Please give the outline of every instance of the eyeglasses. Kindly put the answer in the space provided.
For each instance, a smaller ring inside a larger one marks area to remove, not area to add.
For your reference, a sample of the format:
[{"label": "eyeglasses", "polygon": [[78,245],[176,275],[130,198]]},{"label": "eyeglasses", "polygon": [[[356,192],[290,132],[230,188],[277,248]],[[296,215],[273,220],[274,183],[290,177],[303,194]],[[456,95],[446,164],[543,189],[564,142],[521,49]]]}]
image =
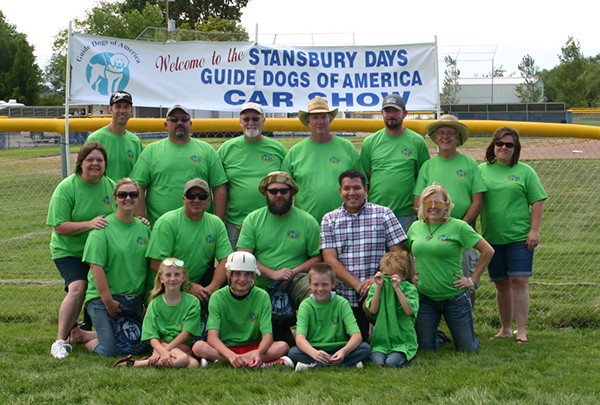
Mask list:
[{"label": "eyeglasses", "polygon": [[245,123],[247,123],[251,120],[256,123],[257,122],[263,117],[259,116],[253,116],[251,117],[245,116],[240,119]]},{"label": "eyeglasses", "polygon": [[173,123],[178,123],[176,122],[180,121],[183,123],[190,121],[190,117],[188,116],[170,116],[166,118],[168,119],[167,120]]},{"label": "eyeglasses", "polygon": [[423,206],[425,209],[429,209],[433,207],[434,205],[436,209],[441,209],[444,207],[445,203],[446,202],[440,201],[425,201],[423,202]]},{"label": "eyeglasses", "polygon": [[194,200],[197,198],[203,201],[208,199],[209,197],[210,196],[206,193],[202,192],[197,193],[191,192],[188,191],[188,192],[184,194],[185,198],[189,200]]},{"label": "eyeglasses", "polygon": [[499,141],[495,141],[495,146],[500,148],[501,147],[506,146],[506,148],[511,149],[515,147],[515,143],[513,142],[507,142]]},{"label": "eyeglasses", "polygon": [[170,259],[164,259],[162,263],[166,266],[170,267],[171,266],[175,265],[176,267],[183,268],[184,264],[184,261],[179,259],[174,259],[176,260]]},{"label": "eyeglasses", "polygon": [[436,131],[436,135],[441,136],[447,135],[449,136],[458,135],[458,132],[456,131],[447,130],[449,131],[440,130],[442,131]]},{"label": "eyeglasses", "polygon": [[115,194],[117,198],[121,200],[125,200],[127,197],[128,196],[133,200],[138,198],[139,196],[139,192],[137,191],[125,192],[127,191],[120,191]]},{"label": "eyeglasses", "polygon": [[275,196],[279,193],[281,193],[281,195],[285,195],[289,193],[291,190],[291,188],[287,187],[289,188],[275,188],[267,189],[267,193],[268,191],[271,195]]}]

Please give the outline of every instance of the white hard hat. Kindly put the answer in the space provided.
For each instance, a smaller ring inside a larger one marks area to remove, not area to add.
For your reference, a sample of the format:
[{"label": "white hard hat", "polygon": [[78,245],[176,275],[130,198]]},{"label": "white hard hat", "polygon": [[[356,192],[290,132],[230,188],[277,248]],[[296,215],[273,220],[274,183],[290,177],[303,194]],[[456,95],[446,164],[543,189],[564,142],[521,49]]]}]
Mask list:
[{"label": "white hard hat", "polygon": [[227,261],[225,265],[226,270],[233,271],[241,271],[254,272],[258,275],[262,274],[258,269],[256,263],[256,259],[252,253],[241,251],[237,251],[232,253],[228,256]]}]

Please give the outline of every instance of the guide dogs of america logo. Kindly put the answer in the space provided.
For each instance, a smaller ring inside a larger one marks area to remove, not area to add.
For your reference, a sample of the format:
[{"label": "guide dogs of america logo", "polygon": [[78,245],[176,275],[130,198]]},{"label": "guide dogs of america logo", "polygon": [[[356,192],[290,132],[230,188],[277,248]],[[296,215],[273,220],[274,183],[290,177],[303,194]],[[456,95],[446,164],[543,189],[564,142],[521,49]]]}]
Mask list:
[{"label": "guide dogs of america logo", "polygon": [[91,58],[86,68],[86,78],[92,89],[101,94],[107,96],[115,92],[123,90],[127,87],[130,76],[129,66],[130,62],[127,56],[121,53],[114,53],[104,52],[96,55]]}]

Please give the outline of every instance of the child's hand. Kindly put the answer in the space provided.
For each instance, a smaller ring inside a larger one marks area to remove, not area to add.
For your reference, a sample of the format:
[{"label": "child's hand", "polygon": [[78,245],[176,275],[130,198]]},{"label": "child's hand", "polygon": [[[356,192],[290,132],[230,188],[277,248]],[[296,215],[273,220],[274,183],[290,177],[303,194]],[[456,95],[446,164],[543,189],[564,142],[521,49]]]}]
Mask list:
[{"label": "child's hand", "polygon": [[245,358],[242,355],[234,354],[228,358],[229,361],[232,366],[236,368],[245,367],[249,364]]},{"label": "child's hand", "polygon": [[395,274],[391,276],[392,285],[394,289],[399,288],[399,287],[401,280],[399,275],[397,274]]},{"label": "child's hand", "polygon": [[173,359],[175,359],[175,357],[170,351],[165,351],[161,356],[160,355],[161,359],[160,361],[162,366],[165,367],[173,367]]},{"label": "child's hand", "polygon": [[315,360],[320,363],[326,364],[331,362],[331,357],[327,352],[320,350],[319,349],[314,357],[313,355],[314,360]]},{"label": "child's hand", "polygon": [[341,350],[332,355],[331,358],[330,362],[335,364],[340,363],[344,360],[345,356]]},{"label": "child's hand", "polygon": [[160,360],[160,354],[157,352],[155,350],[150,358],[149,356],[148,363],[151,367],[152,366],[156,365]]},{"label": "child's hand", "polygon": [[374,278],[376,284],[381,287],[384,283],[384,280],[381,272],[378,271],[375,275]]},{"label": "child's hand", "polygon": [[122,312],[121,307],[122,309],[122,304],[121,304],[117,301],[111,298],[111,300],[105,303],[105,306],[107,311],[111,317],[116,318],[117,315]]},{"label": "child's hand", "polygon": [[250,362],[246,363],[249,368],[259,368],[263,362],[259,354],[257,349],[251,356],[250,358]]}]

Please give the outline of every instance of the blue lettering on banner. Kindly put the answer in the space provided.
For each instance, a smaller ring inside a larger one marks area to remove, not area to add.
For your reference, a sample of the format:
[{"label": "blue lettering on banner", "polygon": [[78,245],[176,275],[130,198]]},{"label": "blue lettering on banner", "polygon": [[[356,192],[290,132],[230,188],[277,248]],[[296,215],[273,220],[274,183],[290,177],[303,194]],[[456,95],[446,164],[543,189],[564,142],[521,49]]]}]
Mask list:
[{"label": "blue lettering on banner", "polygon": [[286,92],[272,92],[272,102],[270,105],[263,92],[258,90],[253,92],[248,99],[243,91],[237,90],[229,90],[224,95],[224,102],[230,105],[238,106],[248,102],[254,102],[264,106],[283,107],[281,106],[289,107],[293,107],[293,94]]},{"label": "blue lettering on banner", "polygon": [[[315,97],[322,97],[330,100],[330,107],[335,108],[344,106],[349,108],[355,106],[366,107],[370,108],[381,104],[384,98],[391,94],[401,95],[397,92],[390,93],[384,92],[378,94],[370,92],[356,94],[352,93],[335,93],[327,94],[319,92],[313,92],[308,95],[308,100],[309,100]],[[408,103],[411,91],[404,91],[401,96],[407,104]]]},{"label": "blue lettering on banner", "polygon": [[336,68],[354,68],[355,62],[358,52],[342,52],[338,51],[320,52],[310,52],[291,50],[263,49],[251,48],[249,52],[249,63],[252,65],[258,65],[262,62],[263,66],[296,66],[303,67],[308,66],[313,67]]},{"label": "blue lettering on banner", "polygon": [[390,51],[386,50],[382,50],[377,53],[372,51],[365,51],[365,67],[393,67],[395,59],[398,66],[406,66],[408,62],[407,51],[405,50],[397,50]]}]

